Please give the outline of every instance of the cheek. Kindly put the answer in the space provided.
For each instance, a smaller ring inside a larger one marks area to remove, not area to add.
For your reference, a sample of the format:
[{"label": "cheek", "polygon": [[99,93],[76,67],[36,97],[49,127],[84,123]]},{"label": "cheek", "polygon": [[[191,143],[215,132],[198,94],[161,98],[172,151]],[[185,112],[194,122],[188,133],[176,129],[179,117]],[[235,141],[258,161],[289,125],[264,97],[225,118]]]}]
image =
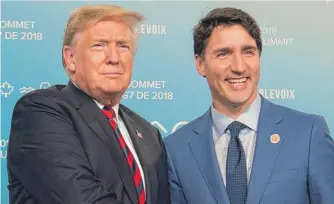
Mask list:
[{"label": "cheek", "polygon": [[133,56],[128,54],[125,54],[120,57],[121,64],[124,69],[124,70],[127,74],[131,74],[132,72],[132,71],[134,60]]},{"label": "cheek", "polygon": [[255,82],[257,82],[259,80],[260,76],[260,71],[259,67],[255,67],[257,68],[254,68],[252,72],[254,72],[252,74],[255,79],[256,79]]},{"label": "cheek", "polygon": [[260,64],[259,59],[252,59],[254,60],[249,60],[247,64],[248,64],[249,68],[253,75],[259,75],[260,69]]},{"label": "cheek", "polygon": [[229,66],[225,64],[227,63],[222,62],[218,62],[214,63],[211,63],[207,70],[208,72],[209,77],[214,78],[218,80],[224,80],[227,75],[228,67]]},{"label": "cheek", "polygon": [[77,60],[76,66],[79,67],[83,67],[84,71],[87,72],[93,72],[93,70],[97,69],[98,66],[104,62],[105,56],[103,52],[93,52],[95,53],[89,52],[85,52],[78,56],[76,62]]},{"label": "cheek", "polygon": [[98,53],[95,53],[89,56],[85,61],[85,65],[84,65],[87,70],[85,71],[91,75],[92,76],[86,76],[92,78],[98,81],[101,76],[99,74],[101,70],[104,65],[106,58],[104,53],[102,52]]},{"label": "cheek", "polygon": [[88,56],[86,60],[88,61],[86,62],[92,66],[97,67],[104,63],[106,59],[106,54],[103,52],[98,52],[94,53],[91,53],[90,56]]}]

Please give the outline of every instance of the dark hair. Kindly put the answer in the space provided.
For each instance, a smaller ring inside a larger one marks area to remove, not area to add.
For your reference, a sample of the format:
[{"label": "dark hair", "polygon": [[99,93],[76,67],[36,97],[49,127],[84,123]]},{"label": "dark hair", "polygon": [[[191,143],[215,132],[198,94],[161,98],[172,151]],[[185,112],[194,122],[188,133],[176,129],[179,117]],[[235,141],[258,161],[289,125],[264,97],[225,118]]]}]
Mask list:
[{"label": "dark hair", "polygon": [[256,41],[257,48],[260,56],[262,51],[262,47],[261,34],[260,29],[253,17],[247,13],[239,9],[233,8],[216,8],[208,13],[205,17],[201,19],[194,29],[193,37],[194,43],[194,55],[198,55],[203,57],[203,52],[207,45],[212,32],[217,26],[221,25],[225,25],[229,26],[234,25],[240,25],[244,27],[248,32],[252,38]]}]

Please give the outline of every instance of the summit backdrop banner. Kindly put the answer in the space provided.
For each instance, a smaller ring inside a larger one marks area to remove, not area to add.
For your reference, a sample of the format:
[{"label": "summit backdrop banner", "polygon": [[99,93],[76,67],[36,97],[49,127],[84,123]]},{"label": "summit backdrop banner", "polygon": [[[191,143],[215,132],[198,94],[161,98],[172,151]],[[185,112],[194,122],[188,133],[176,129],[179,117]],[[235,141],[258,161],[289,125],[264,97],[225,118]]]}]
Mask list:
[{"label": "summit backdrop banner", "polygon": [[10,125],[13,108],[17,100],[25,94],[32,90],[49,87],[56,84],[66,84],[68,80],[61,62],[62,38],[67,19],[73,9],[85,4],[115,4],[141,12],[147,20],[136,28],[139,35],[139,49],[135,59],[134,74],[130,85],[123,97],[123,103],[133,109],[157,127],[165,137],[191,120],[199,116],[209,108],[211,99],[205,79],[197,74],[194,62],[192,32],[194,26],[202,16],[215,7],[237,7],[249,12],[258,22],[261,29],[263,41],[263,53],[261,57],[261,63],[260,93],[266,98],[276,103],[303,111],[323,115],[327,121],[330,130],[334,132],[334,86],[331,82],[334,78],[334,2],[330,0],[322,1],[297,1],[293,2],[283,1],[236,1],[232,2],[224,1],[215,2],[201,1],[118,1],[108,2],[91,1],[87,2],[71,1],[1,1],[1,79],[0,83],[1,99],[1,140],[0,144],[1,168],[1,204],[9,203],[7,186],[8,182],[6,166],[7,147],[10,130]]}]

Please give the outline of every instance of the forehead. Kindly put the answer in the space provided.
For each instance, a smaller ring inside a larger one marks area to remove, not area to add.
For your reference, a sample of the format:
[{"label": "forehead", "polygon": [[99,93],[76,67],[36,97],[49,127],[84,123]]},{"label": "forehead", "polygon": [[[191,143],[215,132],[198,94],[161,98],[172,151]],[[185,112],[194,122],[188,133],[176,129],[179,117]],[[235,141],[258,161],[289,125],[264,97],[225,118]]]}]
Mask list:
[{"label": "forehead", "polygon": [[243,26],[239,25],[220,25],[216,27],[215,27],[212,32],[208,42],[208,47],[224,46],[225,47],[233,47],[247,45],[251,45],[256,46],[256,43],[249,33]]},{"label": "forehead", "polygon": [[130,40],[132,37],[132,33],[129,25],[121,21],[107,20],[109,21],[100,21],[86,28],[83,32],[84,35],[89,38],[102,38],[100,37],[114,39],[114,38],[121,39],[119,38],[124,39],[124,38]]}]

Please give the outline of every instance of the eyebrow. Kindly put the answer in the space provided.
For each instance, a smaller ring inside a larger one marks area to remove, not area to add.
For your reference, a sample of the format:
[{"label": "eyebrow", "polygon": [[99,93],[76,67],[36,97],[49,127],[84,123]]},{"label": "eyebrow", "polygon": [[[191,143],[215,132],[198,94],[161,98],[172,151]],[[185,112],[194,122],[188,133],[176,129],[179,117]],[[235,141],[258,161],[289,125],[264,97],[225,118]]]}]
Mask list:
[{"label": "eyebrow", "polygon": [[116,40],[116,43],[119,44],[123,44],[126,43],[124,44],[129,43],[131,44],[133,41],[129,39],[120,39]]},{"label": "eyebrow", "polygon": [[232,49],[229,47],[225,47],[221,48],[218,48],[213,51],[214,54],[222,52],[224,53],[227,52],[231,52]]},{"label": "eyebrow", "polygon": [[[120,38],[118,39],[116,39],[116,43],[118,44],[131,43],[133,42],[132,39]],[[104,38],[97,38],[92,40],[94,41],[92,42],[99,42],[107,44],[111,42],[111,40]]]},{"label": "eyebrow", "polygon": [[97,38],[92,41],[94,42],[99,42],[107,44],[110,42],[109,40],[101,38]]},{"label": "eyebrow", "polygon": [[[221,52],[231,52],[233,49],[230,47],[225,47],[221,48],[218,48],[213,51],[214,54]],[[256,46],[250,45],[243,45],[241,49],[242,51],[249,50],[257,50]]]},{"label": "eyebrow", "polygon": [[257,50],[257,47],[252,45],[246,45],[242,46],[242,48],[243,52],[245,50]]}]

